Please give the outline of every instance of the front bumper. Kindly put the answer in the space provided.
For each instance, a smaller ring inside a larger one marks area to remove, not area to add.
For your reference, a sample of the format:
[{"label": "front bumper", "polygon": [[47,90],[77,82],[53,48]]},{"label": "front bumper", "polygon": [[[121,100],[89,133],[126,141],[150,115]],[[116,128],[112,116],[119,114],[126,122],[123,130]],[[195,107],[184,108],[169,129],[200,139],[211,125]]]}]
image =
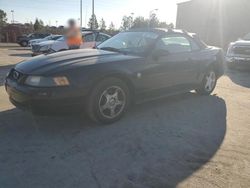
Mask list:
[{"label": "front bumper", "polygon": [[42,52],[34,52],[33,51],[32,56],[35,56],[43,54]]},{"label": "front bumper", "polygon": [[70,110],[80,108],[84,106],[85,100],[85,94],[76,88],[68,87],[41,88],[31,87],[23,85],[19,85],[15,82],[9,79],[6,79],[5,87],[7,94],[8,92],[10,102],[17,107],[26,110],[38,110],[50,112]]},{"label": "front bumper", "polygon": [[226,57],[226,61],[229,66],[243,66],[250,67],[250,57],[244,57],[230,56],[231,57]]}]

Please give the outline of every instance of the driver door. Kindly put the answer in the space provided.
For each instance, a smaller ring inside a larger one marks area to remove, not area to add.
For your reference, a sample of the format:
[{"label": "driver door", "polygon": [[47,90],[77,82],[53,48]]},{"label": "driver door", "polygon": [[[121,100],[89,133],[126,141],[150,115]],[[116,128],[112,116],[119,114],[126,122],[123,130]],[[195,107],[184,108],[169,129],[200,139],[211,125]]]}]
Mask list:
[{"label": "driver door", "polygon": [[192,49],[192,45],[188,39],[184,35],[180,34],[169,34],[159,39],[153,51],[152,60],[151,64],[154,65],[150,71],[151,78],[148,78],[150,83],[155,89],[170,88],[174,88],[179,89],[188,87],[193,84],[198,71],[198,67],[192,58],[193,54]]}]

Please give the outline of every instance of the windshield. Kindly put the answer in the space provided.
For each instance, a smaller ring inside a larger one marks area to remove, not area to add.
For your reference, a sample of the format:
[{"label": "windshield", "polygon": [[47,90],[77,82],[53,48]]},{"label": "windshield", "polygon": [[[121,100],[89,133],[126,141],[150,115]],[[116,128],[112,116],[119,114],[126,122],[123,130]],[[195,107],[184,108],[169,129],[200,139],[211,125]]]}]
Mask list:
[{"label": "windshield", "polygon": [[157,38],[158,36],[159,35],[153,32],[124,32],[118,34],[99,45],[98,48],[99,49],[114,51],[124,52],[129,53],[142,54],[146,53]]},{"label": "windshield", "polygon": [[47,40],[51,39],[51,36],[46,36],[48,37],[43,38]]},{"label": "windshield", "polygon": [[65,37],[63,36],[58,39],[56,40],[59,41],[65,41]]}]

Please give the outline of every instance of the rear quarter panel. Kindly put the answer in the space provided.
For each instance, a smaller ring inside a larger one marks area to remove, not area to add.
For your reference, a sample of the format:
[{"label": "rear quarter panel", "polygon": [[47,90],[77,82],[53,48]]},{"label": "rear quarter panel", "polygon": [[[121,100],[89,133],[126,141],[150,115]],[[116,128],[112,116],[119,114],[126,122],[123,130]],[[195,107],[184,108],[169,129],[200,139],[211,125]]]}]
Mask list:
[{"label": "rear quarter panel", "polygon": [[200,81],[203,79],[204,75],[209,68],[213,68],[216,72],[218,78],[222,76],[224,73],[224,53],[222,49],[215,47],[209,46],[201,51],[200,53],[197,53],[196,59],[199,60],[199,79]]}]

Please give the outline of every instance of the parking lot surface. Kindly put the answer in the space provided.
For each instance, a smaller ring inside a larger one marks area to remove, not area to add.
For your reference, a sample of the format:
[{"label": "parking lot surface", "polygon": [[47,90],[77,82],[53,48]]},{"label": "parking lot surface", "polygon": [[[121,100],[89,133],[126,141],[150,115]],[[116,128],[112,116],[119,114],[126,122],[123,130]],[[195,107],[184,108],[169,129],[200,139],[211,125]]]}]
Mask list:
[{"label": "parking lot surface", "polygon": [[19,47],[6,47],[0,49],[0,186],[5,188],[14,187],[32,188],[37,187],[75,187],[98,188],[148,188],[187,187],[242,187],[246,188],[250,187],[250,72],[237,70],[228,72],[218,81],[218,85],[212,96],[200,96],[194,93],[188,93],[142,104],[133,107],[123,119],[111,125],[102,126],[93,123],[83,116],[73,114],[66,116],[35,116],[28,112],[24,112],[15,108],[8,100],[4,87],[4,78],[9,69],[20,61],[30,58],[31,53],[28,49]]}]

